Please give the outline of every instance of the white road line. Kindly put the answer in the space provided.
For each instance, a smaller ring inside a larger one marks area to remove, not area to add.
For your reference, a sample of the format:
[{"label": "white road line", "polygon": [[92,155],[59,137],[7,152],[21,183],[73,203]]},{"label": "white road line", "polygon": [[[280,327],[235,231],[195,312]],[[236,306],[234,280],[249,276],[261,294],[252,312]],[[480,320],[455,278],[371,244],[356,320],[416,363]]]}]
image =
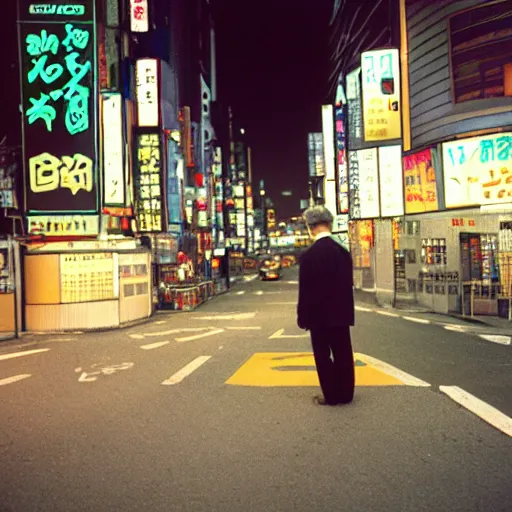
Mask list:
[{"label": "white road line", "polygon": [[181,382],[188,376],[210,359],[213,356],[200,356],[192,361],[180,370],[174,374],[168,379],[162,382],[162,385],[173,385],[177,384]]},{"label": "white road line", "polygon": [[376,312],[381,315],[384,316],[393,317],[398,318],[399,316],[398,314],[389,312],[387,311],[377,310]]},{"label": "white road line", "polygon": [[254,292],[255,295],[259,295],[259,296],[263,295],[264,292],[262,291],[258,291]]},{"label": "white road line", "polygon": [[164,342],[158,342],[141,346],[140,347],[141,349],[146,350],[150,350],[162,347],[163,346],[167,345],[171,342],[167,341],[162,341]]},{"label": "white road line", "polygon": [[23,374],[15,376],[14,376],[7,378],[1,379],[0,382],[0,386],[11,384],[25,379],[31,377],[31,374]]},{"label": "white road line", "polygon": [[245,291],[239,291],[235,294],[238,295],[244,295],[245,293]]},{"label": "white road line", "polygon": [[210,329],[207,327],[202,327],[198,328],[178,328],[165,331],[157,332],[152,332],[141,334],[130,334],[129,337],[137,340],[141,340],[147,337],[155,337],[176,334],[183,332],[197,332],[204,331]]},{"label": "white road line", "polygon": [[161,325],[167,323],[167,321],[165,320],[160,320],[162,321],[157,321],[153,323],[156,325]]},{"label": "white road line", "polygon": [[309,334],[289,335],[284,335],[285,329],[279,329],[271,335],[268,339],[278,339],[289,338],[287,339],[294,338],[309,338],[310,336]]},{"label": "white road line", "polygon": [[298,281],[288,281],[285,283],[290,284],[297,284],[300,282]]},{"label": "white road line", "polygon": [[490,405],[474,396],[462,389],[456,386],[439,386],[440,390],[459,404],[473,413],[494,427],[511,437],[512,437],[512,419]]},{"label": "white road line", "polygon": [[252,312],[250,313],[244,313],[225,315],[204,316],[195,318],[195,320],[210,320],[208,321],[215,320],[245,320],[253,318],[256,316],[256,313]]},{"label": "white road line", "polygon": [[407,373],[389,364],[364,354],[361,354],[361,358],[366,362],[378,369],[390,375],[395,377],[400,380],[405,384],[410,386],[423,387],[430,387],[430,384]]},{"label": "white road line", "polygon": [[442,327],[447,330],[457,332],[462,332],[462,333],[466,332],[466,328],[463,326],[455,324],[446,324]]},{"label": "white road line", "polygon": [[0,355],[0,361],[31,355],[35,354],[49,351],[51,349],[45,348],[47,349],[38,349],[12,353]]},{"label": "white road line", "polygon": [[355,309],[356,311],[371,312],[373,311],[373,309],[360,306],[357,306],[356,304]]},{"label": "white road line", "polygon": [[512,338],[510,336],[502,335],[485,335],[481,334],[483,335],[479,335],[479,337],[487,341],[503,345],[511,345]]},{"label": "white road line", "polygon": [[297,302],[268,302],[268,304],[275,305],[297,305]]},{"label": "white road line", "polygon": [[218,334],[224,332],[224,329],[214,329],[216,330],[212,330],[200,334],[182,338],[176,338],[176,341],[181,342],[186,342],[191,341]]},{"label": "white road line", "polygon": [[249,326],[245,327],[227,327],[228,330],[259,330],[263,329],[259,326]]},{"label": "white road line", "polygon": [[250,282],[258,278],[258,277],[257,273],[256,275],[248,276],[244,276],[244,282]]},{"label": "white road line", "polygon": [[422,324],[428,324],[432,323],[429,321],[431,320],[419,318],[415,317],[403,316],[402,318],[409,321]]}]

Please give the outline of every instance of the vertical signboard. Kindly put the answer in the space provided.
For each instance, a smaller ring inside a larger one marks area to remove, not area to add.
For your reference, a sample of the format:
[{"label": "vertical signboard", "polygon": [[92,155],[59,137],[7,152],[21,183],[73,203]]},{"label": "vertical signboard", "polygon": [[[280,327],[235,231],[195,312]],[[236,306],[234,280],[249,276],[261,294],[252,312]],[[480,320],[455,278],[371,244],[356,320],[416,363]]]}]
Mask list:
[{"label": "vertical signboard", "polygon": [[95,16],[93,0],[82,2],[78,5],[69,5],[65,0],[56,0],[50,4],[35,5],[28,0],[19,0],[19,26],[21,63],[24,165],[26,177],[26,208],[28,212],[83,212],[92,213],[98,211],[97,188],[97,165],[96,150],[97,116]]},{"label": "vertical signboard", "polygon": [[444,183],[446,207],[453,208],[476,205],[486,205],[512,202],[512,133],[501,133],[444,143],[442,148],[443,154]]},{"label": "vertical signboard", "polygon": [[162,197],[161,174],[161,143],[159,133],[152,133],[150,134],[137,134],[137,140],[136,157],[137,161],[136,170],[135,187],[136,199],[135,203],[139,232],[158,232],[162,231]]},{"label": "vertical signboard", "polygon": [[348,213],[349,202],[348,175],[345,144],[345,120],[344,105],[340,102],[336,107],[335,113],[337,152],[337,169],[338,191],[338,213]]},{"label": "vertical signboard", "polygon": [[359,193],[361,214],[361,218],[378,218],[380,214],[379,197],[378,166],[377,149],[375,148],[357,151],[359,167]]},{"label": "vertical signboard", "polygon": [[364,137],[363,132],[362,107],[361,98],[361,89],[360,82],[361,68],[357,68],[346,76],[347,100],[348,124],[348,131],[349,147],[352,149],[357,149],[362,145]]},{"label": "vertical signboard", "polygon": [[309,176],[311,177],[315,176],[316,172],[315,171],[315,141],[314,134],[309,132],[308,137],[308,156]]},{"label": "vertical signboard", "polygon": [[440,206],[437,190],[436,162],[434,149],[427,149],[404,157],[403,162],[405,209],[405,214],[410,214],[437,211]]},{"label": "vertical signboard", "polygon": [[149,15],[148,0],[130,0],[130,30],[133,32],[148,32],[149,28]]},{"label": "vertical signboard", "polygon": [[401,118],[399,109],[400,101],[400,81],[399,54],[397,49],[385,49],[365,52],[361,56],[363,104],[364,134],[365,141],[378,141],[401,138]]},{"label": "vertical signboard", "polygon": [[349,186],[349,195],[350,217],[352,219],[361,219],[361,208],[359,188],[360,181],[359,174],[359,163],[357,151],[348,151]]},{"label": "vertical signboard", "polygon": [[103,158],[104,180],[104,204],[107,206],[115,206],[124,205],[125,201],[125,187],[124,160],[123,156],[124,148],[123,131],[122,108],[122,98],[120,93],[103,94],[102,122],[103,134]]},{"label": "vertical signboard", "polygon": [[138,123],[138,127],[155,127],[159,126],[159,89],[158,60],[151,58],[137,60],[136,65],[136,95],[137,101]]},{"label": "vertical signboard", "polygon": [[402,162],[402,149],[400,145],[378,147],[379,161],[379,175],[380,195],[381,217],[392,217],[404,215],[403,185]]}]

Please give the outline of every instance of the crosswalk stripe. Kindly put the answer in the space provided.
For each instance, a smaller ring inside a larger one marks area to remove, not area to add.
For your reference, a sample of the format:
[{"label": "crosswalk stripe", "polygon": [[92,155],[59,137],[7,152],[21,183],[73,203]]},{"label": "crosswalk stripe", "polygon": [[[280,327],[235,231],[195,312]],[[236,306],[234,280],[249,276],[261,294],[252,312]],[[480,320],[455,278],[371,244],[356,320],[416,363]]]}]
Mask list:
[{"label": "crosswalk stripe", "polygon": [[31,374],[21,374],[23,375],[18,375],[2,379],[0,379],[0,386],[11,384],[25,379],[31,377]]}]

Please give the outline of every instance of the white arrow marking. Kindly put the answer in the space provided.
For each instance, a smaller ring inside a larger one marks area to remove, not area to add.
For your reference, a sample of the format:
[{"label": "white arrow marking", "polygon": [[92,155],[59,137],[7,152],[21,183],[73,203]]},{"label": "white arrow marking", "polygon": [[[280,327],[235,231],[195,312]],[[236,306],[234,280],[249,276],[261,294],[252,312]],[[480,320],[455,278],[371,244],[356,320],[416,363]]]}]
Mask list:
[{"label": "white arrow marking", "polygon": [[368,363],[378,369],[400,380],[405,384],[411,386],[426,387],[430,387],[430,384],[407,373],[389,364],[369,356],[362,354],[360,354],[362,360]]},{"label": "white arrow marking", "polygon": [[370,312],[374,311],[370,308],[368,308],[360,306],[355,306],[355,310],[357,311]]},{"label": "white arrow marking", "polygon": [[162,385],[173,385],[177,384],[181,382],[188,376],[197,369],[210,359],[213,356],[200,356],[192,361],[180,370],[174,374],[168,379],[162,382]]},{"label": "white arrow marking", "polygon": [[261,330],[261,327],[259,326],[249,326],[245,327],[227,327],[228,330]]},{"label": "white arrow marking", "polygon": [[92,382],[96,381],[101,372],[94,372],[89,374],[85,372],[83,372],[80,377],[79,376],[78,382]]},{"label": "white arrow marking", "polygon": [[31,377],[31,374],[23,374],[15,376],[14,376],[0,380],[0,386],[11,384],[25,379]]},{"label": "white arrow marking", "polygon": [[49,351],[51,349],[45,348],[47,349],[38,349],[12,353],[0,355],[0,361],[16,358],[22,357],[35,354]]},{"label": "white arrow marking", "polygon": [[225,315],[207,316],[195,318],[198,320],[245,320],[253,318],[256,316],[256,313],[242,313],[238,314]]},{"label": "white arrow marking", "polygon": [[171,342],[167,341],[162,341],[164,342],[158,342],[141,346],[140,347],[141,349],[146,350],[150,350],[158,348],[169,344]]},{"label": "white arrow marking", "polygon": [[480,338],[484,339],[484,340],[499,344],[506,345],[511,345],[511,338],[510,336],[500,335],[480,335]]},{"label": "white arrow marking", "polygon": [[279,329],[279,330],[272,334],[269,338],[270,339],[274,339],[293,338],[309,338],[309,334],[291,335],[284,335],[285,329]]},{"label": "white arrow marking", "polygon": [[512,419],[504,414],[500,411],[460,388],[456,386],[440,386],[439,389],[459,404],[467,409],[491,425],[508,435],[512,437]]},{"label": "white arrow marking", "polygon": [[176,338],[176,341],[181,342],[186,342],[191,341],[218,334],[224,332],[224,329],[214,329],[216,330],[211,330],[207,332],[196,335],[191,336],[182,338]]},{"label": "white arrow marking", "polygon": [[419,318],[415,317],[404,316],[403,318],[409,321],[422,324],[430,324],[430,320],[426,319]]},{"label": "white arrow marking", "polygon": [[182,332],[198,332],[210,329],[207,327],[201,327],[199,328],[189,328],[173,329],[165,331],[159,332],[152,332],[141,334],[132,334],[128,335],[133,339],[141,340],[147,337],[154,337],[170,335],[174,334],[178,334]]}]

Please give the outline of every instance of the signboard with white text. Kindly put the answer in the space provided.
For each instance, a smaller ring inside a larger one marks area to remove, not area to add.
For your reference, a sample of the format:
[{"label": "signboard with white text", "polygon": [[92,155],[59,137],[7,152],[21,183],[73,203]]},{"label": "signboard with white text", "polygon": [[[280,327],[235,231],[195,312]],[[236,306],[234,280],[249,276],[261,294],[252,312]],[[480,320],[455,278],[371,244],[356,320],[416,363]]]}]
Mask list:
[{"label": "signboard with white text", "polygon": [[400,87],[399,53],[397,49],[384,49],[361,53],[363,106],[364,134],[365,141],[378,141],[396,139],[401,138]]},{"label": "signboard with white text", "polygon": [[149,15],[148,0],[130,0],[130,30],[133,32],[148,32],[149,28]]},{"label": "signboard with white text", "polygon": [[476,205],[486,205],[512,202],[512,133],[501,133],[445,143],[442,145],[444,176],[445,202],[447,208],[453,208]]},{"label": "signboard with white text", "polygon": [[138,127],[157,127],[159,124],[159,107],[158,60],[151,58],[137,60],[136,65],[136,95],[137,101],[138,123]]},{"label": "signboard with white text", "polygon": [[358,149],[364,142],[361,93],[360,79],[361,73],[361,68],[360,67],[348,74],[346,78],[348,123],[348,141],[350,149]]},{"label": "signboard with white text", "polygon": [[402,149],[400,145],[378,147],[379,159],[379,177],[380,193],[381,217],[392,217],[404,215],[403,183],[402,160]]},{"label": "signboard with white text", "polygon": [[123,132],[122,107],[122,98],[120,93],[113,93],[103,95],[103,107],[102,111],[103,131],[103,157],[104,179],[104,204],[107,206],[124,205],[125,195],[125,182],[123,153],[124,149]]},{"label": "signboard with white text", "polygon": [[28,229],[29,234],[34,235],[40,235],[60,237],[65,236],[96,236],[99,232],[99,215],[37,215],[27,217]]},{"label": "signboard with white text", "polygon": [[359,167],[359,194],[361,218],[364,219],[378,218],[380,216],[379,197],[378,165],[377,152],[377,148],[371,148],[357,151],[357,155]]}]

